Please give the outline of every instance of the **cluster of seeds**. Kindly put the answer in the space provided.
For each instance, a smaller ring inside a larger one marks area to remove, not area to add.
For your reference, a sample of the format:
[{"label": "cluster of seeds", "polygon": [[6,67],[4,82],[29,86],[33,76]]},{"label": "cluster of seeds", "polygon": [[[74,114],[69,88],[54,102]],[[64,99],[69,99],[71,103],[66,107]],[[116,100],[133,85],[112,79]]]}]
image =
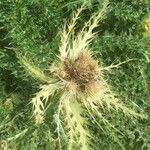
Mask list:
[{"label": "cluster of seeds", "polygon": [[67,81],[72,81],[77,84],[77,85],[82,91],[86,89],[87,86],[91,83],[97,82],[99,74],[98,67],[98,62],[92,58],[91,54],[90,53],[86,51],[86,52],[83,51],[79,53],[78,57],[74,60],[72,60],[68,58],[64,59],[63,65],[61,64],[57,72],[58,76],[63,79]]}]

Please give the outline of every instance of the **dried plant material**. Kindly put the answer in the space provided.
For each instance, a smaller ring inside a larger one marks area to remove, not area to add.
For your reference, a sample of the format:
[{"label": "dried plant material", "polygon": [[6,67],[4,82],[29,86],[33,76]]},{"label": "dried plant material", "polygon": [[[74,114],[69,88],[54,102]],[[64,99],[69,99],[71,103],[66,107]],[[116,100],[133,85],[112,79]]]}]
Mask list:
[{"label": "dried plant material", "polygon": [[80,91],[86,92],[85,91],[86,89],[87,93],[89,88],[90,90],[90,84],[91,86],[94,85],[98,81],[99,71],[98,62],[92,58],[92,57],[88,51],[83,51],[81,52],[80,52],[78,57],[74,60],[68,58],[64,59],[64,61],[59,64],[56,71],[56,75],[61,79],[66,81],[67,82],[71,81],[74,82]]}]

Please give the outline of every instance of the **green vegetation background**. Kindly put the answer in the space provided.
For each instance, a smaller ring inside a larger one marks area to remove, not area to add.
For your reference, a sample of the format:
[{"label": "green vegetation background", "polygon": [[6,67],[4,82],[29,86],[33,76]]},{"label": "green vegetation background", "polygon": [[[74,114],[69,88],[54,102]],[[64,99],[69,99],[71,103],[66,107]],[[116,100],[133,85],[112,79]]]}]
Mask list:
[{"label": "green vegetation background", "polygon": [[[32,63],[40,68],[46,73],[49,66],[58,52],[59,38],[59,32],[62,28],[64,24],[71,16],[70,14],[76,10],[83,2],[83,0],[0,0],[0,57],[0,145],[0,149],[9,148],[13,150],[49,150],[58,149],[55,132],[56,126],[53,120],[53,114],[55,107],[51,106],[52,108],[47,110],[45,123],[39,126],[35,125],[32,115],[32,108],[29,104],[31,98],[38,89],[41,82],[31,77],[23,68],[18,61],[15,51],[25,55]],[[99,129],[94,122],[90,121],[90,128],[94,136],[93,143],[94,146],[93,150],[150,150],[150,69],[150,20],[148,25],[147,21],[150,17],[150,0],[110,0],[109,8],[105,18],[95,30],[98,32],[91,46],[96,53],[96,57],[102,61],[102,65],[107,66],[115,62],[120,62],[129,59],[135,59],[123,65],[106,75],[108,82],[113,86],[115,91],[118,92],[124,102],[135,109],[139,106],[149,118],[143,120],[139,119],[125,117],[122,113],[112,112],[105,112],[105,117],[121,131],[123,135],[106,126],[99,120],[104,130]],[[78,30],[85,23],[103,0],[87,0],[87,8],[83,12],[81,17],[77,25]]]}]

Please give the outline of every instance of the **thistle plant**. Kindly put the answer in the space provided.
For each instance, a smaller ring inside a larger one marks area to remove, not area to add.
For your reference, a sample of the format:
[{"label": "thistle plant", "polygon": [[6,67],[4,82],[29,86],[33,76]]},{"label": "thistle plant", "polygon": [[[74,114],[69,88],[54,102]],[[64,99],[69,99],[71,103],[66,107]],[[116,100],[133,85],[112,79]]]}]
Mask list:
[{"label": "thistle plant", "polygon": [[60,149],[62,148],[62,144],[61,139],[63,134],[67,141],[67,149],[71,150],[76,149],[80,149],[85,150],[89,149],[91,136],[87,126],[88,122],[87,118],[83,115],[85,111],[95,122],[99,127],[100,125],[96,119],[96,118],[100,118],[104,123],[114,128],[115,128],[103,115],[99,108],[111,110],[122,111],[126,115],[136,116],[140,117],[144,117],[143,115],[138,113],[130,108],[126,107],[116,94],[112,91],[111,87],[106,81],[104,77],[104,73],[112,68],[116,68],[123,63],[127,61],[115,65],[111,65],[107,67],[103,67],[99,61],[94,58],[94,53],[90,47],[90,45],[96,33],[92,32],[98,25],[105,15],[106,11],[108,8],[108,1],[106,1],[100,9],[100,10],[93,14],[89,20],[77,34],[75,30],[76,23],[81,13],[85,7],[84,5],[73,15],[70,23],[65,25],[60,34],[61,36],[61,41],[59,47],[59,53],[54,63],[50,66],[49,70],[50,72],[48,77],[44,74],[42,70],[38,69],[24,57],[20,55],[17,55],[21,63],[24,67],[30,74],[44,82],[45,84],[41,85],[40,89],[31,100],[31,104],[33,104],[33,114],[35,117],[36,123],[42,123],[44,120],[44,113],[46,113],[46,107],[48,103],[52,103],[53,97],[57,92],[60,95],[58,105],[54,115],[54,121],[56,122],[57,128],[58,140]]}]

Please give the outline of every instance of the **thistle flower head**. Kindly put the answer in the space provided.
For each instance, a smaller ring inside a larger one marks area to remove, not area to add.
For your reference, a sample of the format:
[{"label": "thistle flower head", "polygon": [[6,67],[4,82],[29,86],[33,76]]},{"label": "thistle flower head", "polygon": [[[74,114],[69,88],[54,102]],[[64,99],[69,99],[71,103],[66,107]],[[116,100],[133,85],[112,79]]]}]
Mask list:
[{"label": "thistle flower head", "polygon": [[[91,86],[95,87],[93,86],[98,82],[98,78],[100,74],[98,64],[98,62],[92,58],[91,53],[88,51],[81,51],[76,59],[66,58],[58,64],[56,72],[56,74],[59,78],[61,80],[67,82],[71,82],[75,85],[77,90],[84,92],[82,93],[90,92],[90,86]],[[68,88],[68,90],[72,90],[70,89]]]}]

